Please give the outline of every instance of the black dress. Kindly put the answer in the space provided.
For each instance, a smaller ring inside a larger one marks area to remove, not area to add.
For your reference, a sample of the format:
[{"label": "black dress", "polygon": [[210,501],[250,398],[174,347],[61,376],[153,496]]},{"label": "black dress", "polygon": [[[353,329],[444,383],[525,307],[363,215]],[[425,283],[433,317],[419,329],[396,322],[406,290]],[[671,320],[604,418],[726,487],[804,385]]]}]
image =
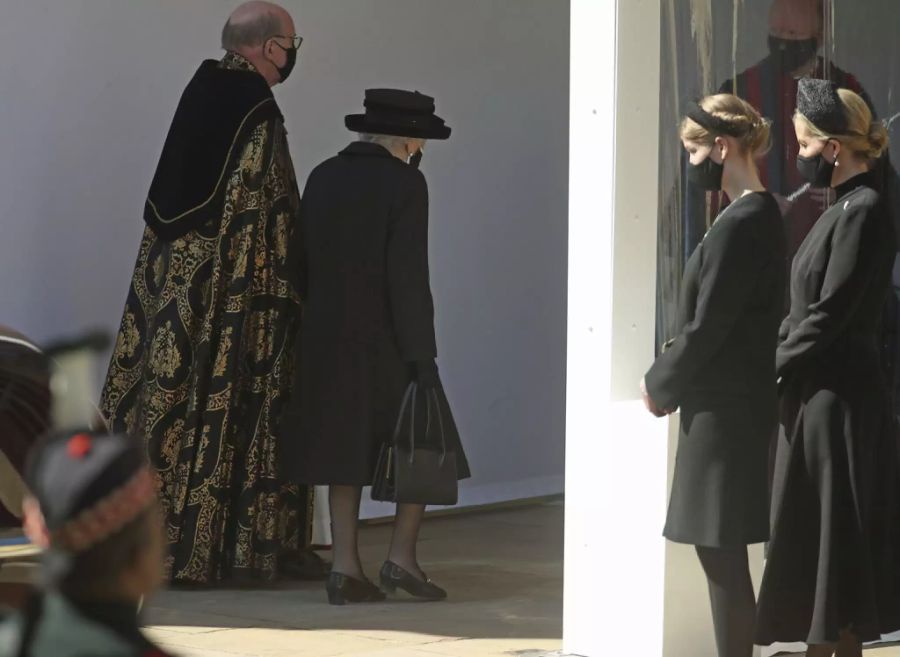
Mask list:
[{"label": "black dress", "polygon": [[[370,485],[381,444],[391,439],[405,389],[410,381],[410,363],[435,358],[434,310],[428,270],[428,191],[424,175],[374,143],[355,143],[311,172],[302,198],[300,229],[291,257],[297,259],[298,287],[304,302],[295,390],[282,424],[283,466],[287,477],[300,483],[319,485]],[[456,452],[460,479],[470,476],[465,456],[443,392],[439,390],[445,423],[447,447]]]},{"label": "black dress", "polygon": [[768,536],[768,448],[776,426],[776,397],[774,359],[778,327],[783,308],[786,247],[780,211],[774,198],[768,193],[752,193],[739,198],[723,211],[692,255],[685,270],[680,311],[681,332],[644,377],[649,395],[660,408],[680,408],[681,428],[665,535],[671,541],[708,547],[735,547],[766,541]]},{"label": "black dress", "polygon": [[792,268],[791,311],[782,327],[777,355],[782,428],[777,452],[772,511],[772,536],[759,601],[758,644],[799,640],[815,644],[837,641],[841,629],[849,627],[865,642],[900,627],[900,589],[898,585],[897,494],[897,445],[887,386],[880,363],[877,334],[890,283],[895,251],[894,231],[890,216],[873,184],[873,175],[863,174],[838,187],[838,202],[823,214],[798,250]]}]

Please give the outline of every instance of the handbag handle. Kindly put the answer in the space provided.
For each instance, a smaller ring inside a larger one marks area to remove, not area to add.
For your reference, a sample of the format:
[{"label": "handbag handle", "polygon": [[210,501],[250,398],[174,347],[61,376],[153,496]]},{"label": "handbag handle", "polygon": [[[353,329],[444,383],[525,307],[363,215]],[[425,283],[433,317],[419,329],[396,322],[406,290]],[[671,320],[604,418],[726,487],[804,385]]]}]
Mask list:
[{"label": "handbag handle", "polygon": [[[412,402],[410,417],[409,439],[410,451],[409,463],[414,464],[415,446],[415,417],[418,386],[414,381],[408,385],[403,398],[397,420],[392,441],[395,446],[398,444],[402,430],[404,417],[407,406]],[[445,431],[438,395],[436,389],[431,389],[426,396],[426,437],[430,431],[431,421],[431,406],[433,401],[438,418],[438,424],[440,429],[441,449],[441,466],[446,458],[447,451]]]},{"label": "handbag handle", "polygon": [[[442,467],[446,459],[447,449],[446,445],[445,432],[438,396],[436,390],[432,389],[429,396],[426,392],[426,427],[425,431],[426,439],[429,434],[431,422],[431,409],[432,399],[434,400],[435,410],[438,416],[438,422],[440,430],[441,446],[441,453],[440,464]],[[414,462],[415,458],[415,448],[414,421],[410,431],[410,451],[409,462],[411,466]],[[413,396],[413,403],[415,403],[415,393]],[[413,421],[415,410],[413,407]]]},{"label": "handbag handle", "polygon": [[415,443],[415,417],[418,386],[416,382],[412,381],[407,387],[403,398],[395,427],[392,443],[398,447],[402,429],[405,412],[408,405],[412,402],[410,416],[409,440],[410,444],[410,456],[409,461],[411,465],[414,461]]},{"label": "handbag handle", "polygon": [[415,393],[418,385],[414,382],[410,382],[406,389],[400,408],[392,439],[392,443],[397,446],[402,429],[402,428],[405,411],[411,398],[413,399],[413,415],[415,408]]},{"label": "handbag handle", "polygon": [[[445,428],[440,407],[440,403],[436,389],[432,389],[430,392],[433,399],[438,417],[438,422],[440,430],[441,445],[442,451],[440,464],[442,467],[446,458],[447,450],[445,434]],[[430,402],[428,406],[430,408]]]}]

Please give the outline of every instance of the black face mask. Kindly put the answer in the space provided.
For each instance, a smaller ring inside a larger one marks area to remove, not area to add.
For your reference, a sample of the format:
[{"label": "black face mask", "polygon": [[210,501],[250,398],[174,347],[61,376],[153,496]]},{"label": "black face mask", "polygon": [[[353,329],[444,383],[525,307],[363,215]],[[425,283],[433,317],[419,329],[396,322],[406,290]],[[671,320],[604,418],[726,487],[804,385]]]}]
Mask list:
[{"label": "black face mask", "polygon": [[689,182],[702,190],[717,191],[721,189],[722,181],[724,170],[724,164],[719,164],[713,161],[710,153],[708,157],[700,163],[696,165],[688,163],[687,176]]},{"label": "black face mask", "polygon": [[770,35],[768,39],[770,53],[775,59],[782,71],[790,73],[799,69],[815,58],[818,51],[818,40],[814,38],[802,40],[783,39]]},{"label": "black face mask", "polygon": [[408,162],[412,167],[418,169],[422,160],[424,153],[423,149],[419,149],[416,153],[412,154],[409,159]]},{"label": "black face mask", "polygon": [[279,73],[280,79],[282,83],[289,77],[295,66],[297,61],[298,49],[294,47],[289,48],[285,48],[276,42],[275,43],[286,52],[286,61],[285,65],[280,67],[276,65],[276,69]]},{"label": "black face mask", "polygon": [[823,154],[810,157],[797,156],[797,168],[803,178],[814,187],[830,187],[831,185],[835,164],[827,161]]}]

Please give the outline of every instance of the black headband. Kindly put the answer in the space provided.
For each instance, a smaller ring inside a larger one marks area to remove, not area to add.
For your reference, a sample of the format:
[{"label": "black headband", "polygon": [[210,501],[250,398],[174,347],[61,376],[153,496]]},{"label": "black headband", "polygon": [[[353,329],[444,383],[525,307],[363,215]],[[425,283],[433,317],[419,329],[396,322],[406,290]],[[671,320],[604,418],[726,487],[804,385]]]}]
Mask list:
[{"label": "black headband", "polygon": [[731,136],[736,138],[744,136],[750,129],[731,125],[727,121],[704,110],[695,100],[688,104],[686,116],[708,131],[720,134]]}]

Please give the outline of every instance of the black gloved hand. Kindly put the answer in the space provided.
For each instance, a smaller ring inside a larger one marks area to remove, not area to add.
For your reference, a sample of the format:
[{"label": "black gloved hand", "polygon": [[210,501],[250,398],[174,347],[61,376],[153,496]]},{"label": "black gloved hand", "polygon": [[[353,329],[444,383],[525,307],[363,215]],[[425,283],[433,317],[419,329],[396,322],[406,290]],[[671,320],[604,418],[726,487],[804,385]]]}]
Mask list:
[{"label": "black gloved hand", "polygon": [[439,383],[439,379],[438,368],[434,359],[417,361],[410,364],[412,376],[412,380],[416,382],[422,390],[429,390],[438,387]]}]

